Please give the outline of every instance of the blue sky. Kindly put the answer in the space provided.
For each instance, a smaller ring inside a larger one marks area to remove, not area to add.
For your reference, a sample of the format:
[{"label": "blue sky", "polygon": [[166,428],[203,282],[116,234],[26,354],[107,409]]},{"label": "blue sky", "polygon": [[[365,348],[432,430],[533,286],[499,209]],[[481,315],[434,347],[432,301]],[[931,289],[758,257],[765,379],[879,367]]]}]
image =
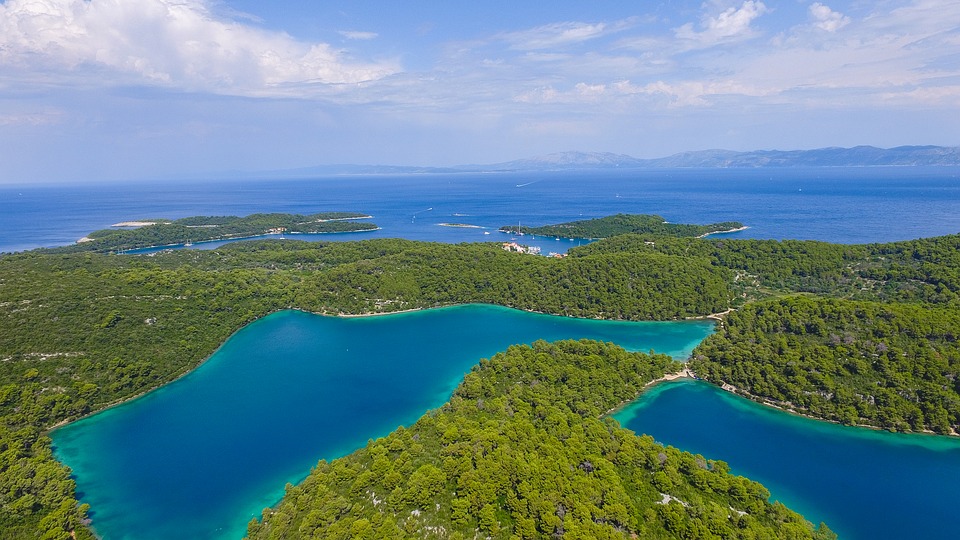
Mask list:
[{"label": "blue sky", "polygon": [[228,171],[255,171],[338,163],[432,165],[499,162],[565,150],[606,151],[647,158],[700,149],[798,149],[866,144],[885,147],[909,144],[960,145],[960,2],[954,0],[806,1],[712,0],[692,2],[556,1],[535,6],[533,2],[349,1],[251,0],[3,0],[0,11],[0,182],[86,181],[201,176]]}]

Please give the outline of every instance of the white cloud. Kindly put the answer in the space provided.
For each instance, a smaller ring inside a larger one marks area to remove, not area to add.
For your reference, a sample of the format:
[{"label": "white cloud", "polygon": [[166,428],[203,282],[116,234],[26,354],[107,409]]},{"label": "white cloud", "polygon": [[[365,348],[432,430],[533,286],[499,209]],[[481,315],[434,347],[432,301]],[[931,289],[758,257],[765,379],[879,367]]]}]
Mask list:
[{"label": "white cloud", "polygon": [[762,1],[747,0],[738,8],[731,7],[714,16],[704,15],[701,20],[701,31],[696,31],[692,23],[688,23],[674,30],[677,38],[695,41],[705,45],[710,45],[721,42],[733,40],[753,34],[752,22],[759,17],[769,11]]},{"label": "white cloud", "polygon": [[[805,103],[821,103],[836,106],[846,105],[887,107],[893,104],[934,105],[958,101],[956,82],[960,77],[960,65],[956,63],[957,37],[960,33],[956,21],[960,20],[960,2],[919,0],[888,11],[876,11],[853,24],[845,23],[849,18],[819,4],[809,7],[812,18],[832,24],[818,29],[816,24],[799,24],[788,38],[737,66],[737,71],[742,80],[761,81],[801,96]],[[834,26],[845,31],[826,34]]]},{"label": "white cloud", "polygon": [[392,63],[367,63],[351,61],[327,44],[300,42],[283,33],[266,31],[234,20],[219,19],[212,13],[206,0],[7,0],[0,9],[0,73],[40,74],[49,79],[85,77],[88,83],[107,85],[118,82],[155,84],[182,89],[244,95],[270,94],[276,88],[292,84],[351,83],[377,79],[398,71],[399,67]]},{"label": "white cloud", "polygon": [[536,104],[553,103],[564,101],[563,95],[553,87],[540,87],[522,93],[514,97],[514,101],[520,103]]},{"label": "white cloud", "polygon": [[[436,101],[461,109],[480,106],[506,110],[506,101],[516,106],[510,113],[561,110],[541,105],[564,105],[566,111],[587,114],[635,114],[639,111],[692,107],[753,114],[763,105],[775,110],[823,110],[847,107],[887,109],[903,106],[949,106],[960,101],[956,84],[960,77],[956,51],[960,36],[960,2],[943,0],[898,0],[897,8],[852,6],[849,15],[824,4],[807,2],[768,21],[761,16],[770,11],[762,2],[737,0],[733,8],[708,0],[705,10],[714,9],[690,29],[689,39],[677,39],[678,29],[662,29],[659,35],[640,25],[622,33],[616,41],[592,41],[587,49],[508,50],[513,44],[499,39],[500,49],[491,49],[501,36],[492,36],[475,63],[495,57],[497,61],[483,63],[485,74],[478,77],[468,52],[449,64],[449,76],[430,89]],[[771,39],[745,39],[759,34],[758,17]],[[710,49],[710,44],[736,42],[737,46],[719,51]]]},{"label": "white cloud", "polygon": [[535,50],[562,47],[581,43],[621,31],[630,25],[631,21],[620,21],[612,24],[602,23],[564,22],[545,25],[521,31],[501,34],[500,38],[510,44],[511,48],[519,50]]},{"label": "white cloud", "polygon": [[928,88],[918,88],[904,92],[886,93],[881,93],[880,98],[893,104],[913,106],[918,106],[946,105],[954,107],[960,107],[960,85],[947,85],[943,86]]},{"label": "white cloud", "polygon": [[376,32],[354,31],[339,31],[338,33],[342,36],[347,39],[354,40],[370,40],[375,39],[380,35]]},{"label": "white cloud", "polygon": [[[911,104],[916,107],[948,105],[960,101],[955,83],[960,77],[956,51],[960,38],[960,4],[954,0],[906,0],[894,9],[878,9],[855,19],[818,2],[807,6],[807,21],[795,21],[774,39],[740,43],[736,49],[717,54],[706,46],[756,34],[750,23],[766,9],[745,1],[738,10],[725,9],[719,16],[705,17],[700,29],[688,24],[674,31],[674,35],[685,39],[669,40],[641,36],[622,41],[623,47],[639,51],[642,58],[659,61],[649,73],[637,72],[623,76],[641,82],[629,86],[634,95],[667,96],[669,106],[725,106],[738,102],[743,105],[763,103],[807,108],[876,107],[883,109]],[[651,71],[655,67],[663,67],[661,72]],[[593,74],[596,80],[605,80],[598,74]]]},{"label": "white cloud", "polygon": [[[423,71],[399,73],[397,65],[356,62],[328,44],[306,43],[237,18],[224,18],[211,0],[0,0],[0,93],[18,94],[25,80],[56,83],[72,92],[78,81],[89,88],[102,77],[107,85],[151,82],[173,88],[242,95],[288,96],[323,95],[325,111],[341,119],[361,112],[386,124],[451,126],[450,131],[466,129],[484,117],[483,125],[521,121],[550,126],[549,118],[578,119],[587,123],[622,122],[652,114],[668,118],[690,108],[693,116],[709,113],[747,119],[759,112],[837,110],[848,107],[886,111],[899,107],[960,107],[960,67],[955,60],[960,34],[960,1],[893,0],[898,8],[806,0],[771,17],[764,2],[747,0],[706,0],[703,15],[668,24],[642,24],[633,19],[554,23],[451,42],[435,41],[436,55],[425,54]],[[22,126],[55,121],[56,117],[35,116],[39,101],[24,104],[14,99],[0,124]],[[51,103],[71,113],[59,122],[72,125],[77,100],[73,95]],[[346,30],[342,37],[355,40],[368,34]],[[406,56],[403,43],[388,44]],[[711,45],[732,43],[737,46],[712,49]],[[294,107],[294,100],[282,100],[282,106]]]},{"label": "white cloud", "polygon": [[63,120],[64,114],[61,110],[48,109],[38,112],[27,112],[12,114],[0,114],[0,126],[41,126],[58,124]]},{"label": "white cloud", "polygon": [[512,99],[516,102],[529,104],[572,103],[587,103],[596,102],[607,96],[607,87],[603,84],[589,84],[581,82],[576,84],[568,91],[560,91],[551,86],[539,87],[519,94]]},{"label": "white cloud", "polygon": [[778,90],[745,84],[735,80],[702,81],[690,80],[675,82],[668,82],[661,80],[639,85],[631,83],[628,79],[606,84],[589,84],[581,82],[566,91],[558,90],[552,86],[539,87],[522,93],[514,97],[514,102],[539,105],[559,103],[566,104],[586,104],[613,103],[630,97],[645,96],[666,98],[664,105],[670,107],[704,107],[712,105],[711,99],[722,96],[761,97],[777,94]]},{"label": "white cloud", "polygon": [[603,96],[606,92],[606,85],[600,84],[596,84],[592,85],[580,82],[574,87],[577,94],[584,99],[595,99]]},{"label": "white cloud", "polygon": [[575,57],[569,54],[563,53],[530,52],[523,55],[522,59],[526,61],[541,63],[554,63],[571,60]]},{"label": "white cloud", "polygon": [[811,15],[815,20],[815,26],[823,30],[831,33],[836,31],[850,23],[850,18],[838,12],[833,10],[827,6],[818,2],[816,2],[810,5],[809,10]]},{"label": "white cloud", "polygon": [[720,96],[743,96],[758,97],[770,95],[776,91],[745,84],[734,80],[712,81],[698,81],[694,80],[671,83],[660,80],[644,85],[635,85],[627,81],[618,82],[612,87],[616,92],[623,95],[643,95],[668,97],[668,105],[672,107],[693,106],[707,106],[711,104],[709,98]]}]

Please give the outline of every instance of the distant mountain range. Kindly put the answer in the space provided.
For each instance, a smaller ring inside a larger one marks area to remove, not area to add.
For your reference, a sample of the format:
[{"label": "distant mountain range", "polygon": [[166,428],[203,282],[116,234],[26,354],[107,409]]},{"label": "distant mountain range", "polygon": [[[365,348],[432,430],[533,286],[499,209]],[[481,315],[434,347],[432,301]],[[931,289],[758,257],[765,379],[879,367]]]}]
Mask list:
[{"label": "distant mountain range", "polygon": [[960,166],[960,147],[920,146],[907,146],[885,149],[868,146],[858,146],[851,148],[828,148],[790,151],[766,150],[739,152],[724,150],[708,150],[679,153],[663,158],[641,159],[622,154],[583,152],[564,152],[538,157],[490,165],[457,167],[457,169],[490,171],[598,168],[685,168],[788,167],[889,166]]},{"label": "distant mountain range", "polygon": [[329,165],[255,173],[261,175],[292,177],[339,174],[397,174],[475,172],[544,171],[603,169],[699,168],[818,167],[921,166],[960,166],[960,147],[926,146],[903,146],[886,149],[869,146],[859,146],[851,148],[830,147],[810,150],[761,150],[742,152],[723,150],[709,150],[685,152],[661,158],[642,159],[623,154],[571,151],[500,163],[481,165],[463,165],[443,168],[433,167],[379,165]]}]

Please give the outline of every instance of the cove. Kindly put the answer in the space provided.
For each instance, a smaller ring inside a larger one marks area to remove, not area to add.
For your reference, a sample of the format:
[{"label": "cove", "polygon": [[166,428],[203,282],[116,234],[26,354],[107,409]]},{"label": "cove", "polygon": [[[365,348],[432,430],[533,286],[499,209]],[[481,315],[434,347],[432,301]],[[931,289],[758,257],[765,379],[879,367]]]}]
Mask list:
[{"label": "cove", "polygon": [[780,501],[814,523],[825,522],[843,539],[918,538],[957,538],[956,514],[960,493],[960,440],[949,437],[892,433],[838,425],[789,414],[734,395],[702,381],[685,380],[656,385],[613,416],[626,428],[653,436],[658,442],[729,463],[733,472],[764,484],[772,493],[771,499]]},{"label": "cove", "polygon": [[56,457],[74,470],[80,501],[91,504],[92,527],[104,539],[201,538],[241,538],[250,519],[281,498],[285,483],[302,481],[317,460],[338,458],[403,425],[410,425],[425,412],[443,404],[472,365],[514,344],[545,340],[584,338],[613,342],[629,350],[655,351],[683,358],[714,329],[709,321],[619,323],[534,314],[488,305],[467,305],[376,317],[337,318],[292,311],[277,312],[236,331],[206,362],[189,374],[139,398],[55,430],[51,435]]}]

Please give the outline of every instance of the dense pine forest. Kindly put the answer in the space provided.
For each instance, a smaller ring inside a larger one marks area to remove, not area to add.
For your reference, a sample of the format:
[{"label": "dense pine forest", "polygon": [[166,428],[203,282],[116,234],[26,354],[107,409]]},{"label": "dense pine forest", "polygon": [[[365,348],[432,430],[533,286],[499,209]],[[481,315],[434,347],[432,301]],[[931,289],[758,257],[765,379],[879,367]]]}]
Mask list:
[{"label": "dense pine forest", "polygon": [[960,426],[960,310],[923,307],[911,304],[885,304],[872,302],[798,297],[752,304],[730,315],[723,331],[703,342],[691,364],[699,375],[718,384],[726,383],[789,409],[846,424],[861,424],[901,431],[929,431],[953,435]]},{"label": "dense pine forest", "polygon": [[370,217],[363,214],[351,212],[325,212],[309,215],[271,213],[253,214],[245,217],[231,216],[195,216],[175,220],[163,219],[144,219],[132,222],[134,227],[118,227],[93,231],[73,245],[49,249],[53,252],[72,252],[91,251],[105,253],[122,252],[162,246],[171,246],[201,242],[245,238],[273,234],[307,234],[375,231],[377,227],[374,223],[353,221]]},{"label": "dense pine forest", "polygon": [[612,345],[586,341],[564,341],[551,344],[540,341],[531,346],[517,346],[480,363],[465,379],[446,406],[340,460],[320,463],[300,486],[290,487],[281,505],[265,513],[264,522],[251,522],[248,531],[250,538],[474,538],[477,532],[487,538],[622,538],[632,535],[642,538],[836,538],[824,525],[815,530],[802,517],[779,504],[768,503],[769,492],[759,484],[729,473],[726,464],[656,444],[649,436],[639,437],[600,416],[607,410],[633,398],[650,381],[679,366],[668,357],[631,353]]},{"label": "dense pine forest", "polygon": [[[960,429],[960,314],[960,235],[888,244],[846,246],[816,242],[681,238],[651,234],[624,234],[575,249],[563,260],[506,252],[495,244],[448,245],[399,240],[323,243],[272,240],[237,243],[209,251],[176,251],[145,255],[111,255],[91,251],[43,250],[0,257],[0,538],[91,538],[69,471],[52,458],[48,429],[164,384],[197,366],[236,329],[275,310],[293,308],[328,314],[377,313],[477,302],[571,316],[631,320],[673,320],[734,310],[696,351],[693,365],[699,375],[759,399],[825,419],[897,430],[948,433]],[[344,459],[321,465],[250,533],[277,538],[295,522],[366,537],[422,536],[429,526],[472,537],[471,530],[496,537],[584,536],[680,538],[708,531],[719,537],[807,537],[830,532],[811,528],[785,509],[769,505],[760,486],[729,476],[720,462],[707,462],[630,435],[601,417],[604,411],[636,396],[645,382],[677,366],[594,343],[518,347],[476,368],[445,407]],[[548,472],[572,487],[546,493],[538,472],[547,462],[572,465]],[[599,376],[615,366],[630,370],[622,388],[610,393]],[[514,469],[491,471],[485,459],[498,450],[511,458]],[[577,372],[554,379],[560,364]],[[535,374],[542,386],[517,385]],[[420,520],[407,519],[413,509],[420,509]]]},{"label": "dense pine forest", "polygon": [[700,237],[715,233],[726,232],[742,229],[744,225],[739,222],[726,222],[703,225],[669,223],[657,215],[616,214],[612,216],[537,227],[525,227],[519,224],[502,226],[500,230],[506,232],[570,238],[599,239],[625,234],[650,234],[660,236],[687,237]]}]

